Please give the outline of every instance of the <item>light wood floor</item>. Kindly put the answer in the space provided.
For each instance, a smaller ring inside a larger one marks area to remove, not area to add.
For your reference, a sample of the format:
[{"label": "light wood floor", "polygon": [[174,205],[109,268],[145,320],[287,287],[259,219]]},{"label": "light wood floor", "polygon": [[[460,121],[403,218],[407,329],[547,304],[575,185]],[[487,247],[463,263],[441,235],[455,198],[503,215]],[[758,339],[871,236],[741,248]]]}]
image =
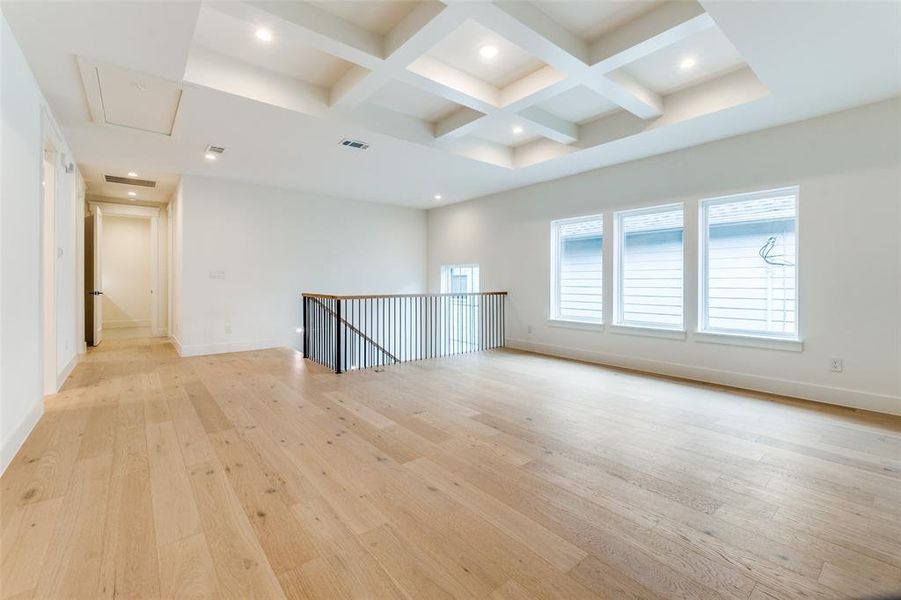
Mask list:
[{"label": "light wood floor", "polygon": [[783,402],[532,355],[499,350],[336,376],[307,363],[288,349],[180,359],[166,341],[107,341],[79,365],[60,394],[49,399],[44,417],[0,481],[2,598],[437,598],[734,598],[739,599],[846,598],[901,592],[901,420],[803,403]]}]

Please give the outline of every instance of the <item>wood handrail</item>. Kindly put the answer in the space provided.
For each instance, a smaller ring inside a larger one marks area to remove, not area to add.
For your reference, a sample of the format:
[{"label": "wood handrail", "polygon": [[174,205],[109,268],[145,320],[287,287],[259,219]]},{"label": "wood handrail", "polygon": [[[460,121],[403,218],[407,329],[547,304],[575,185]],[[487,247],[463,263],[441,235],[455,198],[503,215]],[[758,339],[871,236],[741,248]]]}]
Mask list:
[{"label": "wood handrail", "polygon": [[370,295],[338,295],[307,292],[302,293],[302,297],[343,300],[372,299],[397,298],[426,297],[448,297],[471,296],[479,296],[508,295],[507,291],[494,291],[492,292],[462,293],[434,293],[412,294],[392,294]]},{"label": "wood handrail", "polygon": [[[367,335],[346,320],[342,317],[338,317],[337,313],[329,307],[321,302],[318,297],[305,294],[309,298],[314,301],[325,310],[351,330],[358,334],[365,340],[373,345],[380,351],[396,363],[400,362],[400,360]],[[322,296],[326,298],[334,298],[327,296]]]}]

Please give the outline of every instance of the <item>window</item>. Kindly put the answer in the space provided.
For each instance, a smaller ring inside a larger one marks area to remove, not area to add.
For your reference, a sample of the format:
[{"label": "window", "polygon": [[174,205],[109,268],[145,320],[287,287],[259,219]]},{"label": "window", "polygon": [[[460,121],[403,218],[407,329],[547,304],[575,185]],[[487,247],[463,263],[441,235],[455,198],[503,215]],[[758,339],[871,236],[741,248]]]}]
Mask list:
[{"label": "window", "polygon": [[441,294],[459,294],[461,295],[441,298],[438,307],[438,344],[444,351],[457,352],[470,351],[478,347],[482,301],[480,296],[471,294],[479,294],[479,265],[474,264],[466,265],[446,265],[441,267]]},{"label": "window", "polygon": [[683,325],[682,313],[683,291],[683,207],[679,204],[616,213],[618,238],[617,253],[616,323],[620,325],[672,329],[681,329]]},{"label": "window", "polygon": [[551,225],[552,260],[551,303],[551,319],[591,323],[601,323],[603,319],[602,305],[603,277],[603,216],[597,215],[554,221]]},{"label": "window", "polygon": [[441,293],[479,293],[479,267],[476,263],[467,265],[446,265],[441,267]]},{"label": "window", "polygon": [[703,201],[701,207],[701,331],[792,338],[797,338],[797,187]]}]

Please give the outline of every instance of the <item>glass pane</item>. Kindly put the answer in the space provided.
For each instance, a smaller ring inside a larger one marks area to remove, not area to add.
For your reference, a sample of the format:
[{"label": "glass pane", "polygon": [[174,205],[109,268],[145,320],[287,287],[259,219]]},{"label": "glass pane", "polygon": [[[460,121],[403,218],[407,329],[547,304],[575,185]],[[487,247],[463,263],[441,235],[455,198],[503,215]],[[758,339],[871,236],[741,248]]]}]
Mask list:
[{"label": "glass pane", "polygon": [[602,307],[603,225],[602,218],[596,217],[582,221],[561,223],[558,230],[558,257],[559,261],[557,282],[559,287],[557,291],[558,305],[555,316],[560,319],[591,322],[601,322],[603,317]]},{"label": "glass pane", "polygon": [[620,296],[620,316],[622,324],[678,328],[682,326],[683,273],[683,208],[669,208],[658,211],[622,215],[620,222],[623,234],[621,264],[622,272]]},{"label": "glass pane", "polygon": [[797,333],[795,232],[796,228],[795,195],[765,198],[707,205],[707,328],[736,332],[792,335]]}]

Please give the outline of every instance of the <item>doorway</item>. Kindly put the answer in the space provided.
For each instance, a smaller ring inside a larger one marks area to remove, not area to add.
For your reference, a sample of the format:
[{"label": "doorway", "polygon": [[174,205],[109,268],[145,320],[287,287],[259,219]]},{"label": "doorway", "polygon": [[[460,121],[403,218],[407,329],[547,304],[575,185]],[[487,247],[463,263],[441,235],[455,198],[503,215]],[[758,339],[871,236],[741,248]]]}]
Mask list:
[{"label": "doorway", "polygon": [[85,319],[92,327],[86,325],[87,343],[95,347],[105,340],[144,338],[166,335],[166,330],[161,321],[162,312],[159,305],[160,283],[164,278],[165,260],[160,260],[159,251],[165,244],[160,244],[159,209],[102,202],[89,202],[89,212],[85,224],[86,241],[85,245],[86,283],[87,297]]}]

